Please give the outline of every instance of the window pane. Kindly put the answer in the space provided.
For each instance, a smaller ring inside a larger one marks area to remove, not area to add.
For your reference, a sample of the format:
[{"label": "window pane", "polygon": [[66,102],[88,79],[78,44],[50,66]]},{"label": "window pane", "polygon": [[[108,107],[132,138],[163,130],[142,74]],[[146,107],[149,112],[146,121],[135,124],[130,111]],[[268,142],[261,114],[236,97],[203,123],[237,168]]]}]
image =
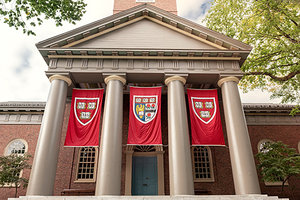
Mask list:
[{"label": "window pane", "polygon": [[78,166],[77,176],[77,180],[93,180],[95,169],[94,171],[95,166],[96,154],[96,149],[93,147],[84,147],[80,149],[79,157],[80,155]]},{"label": "window pane", "polygon": [[193,163],[194,171],[193,169],[194,174],[194,178],[195,180],[208,179],[212,178],[211,174],[212,172],[210,168],[211,167],[210,162],[210,157],[208,149],[208,147],[194,147],[193,150]]}]

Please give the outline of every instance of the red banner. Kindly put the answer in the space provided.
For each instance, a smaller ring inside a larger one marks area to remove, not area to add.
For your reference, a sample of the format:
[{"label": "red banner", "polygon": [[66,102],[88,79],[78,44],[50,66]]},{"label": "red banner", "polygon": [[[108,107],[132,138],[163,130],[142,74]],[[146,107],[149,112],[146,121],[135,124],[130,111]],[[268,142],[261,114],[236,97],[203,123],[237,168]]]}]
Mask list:
[{"label": "red banner", "polygon": [[68,127],[64,146],[99,146],[100,122],[101,110],[103,93],[103,89],[73,89],[72,99]]},{"label": "red banner", "polygon": [[152,87],[148,88],[142,87],[130,87],[130,108],[129,121],[128,140],[127,144],[142,145],[153,145],[162,144],[161,133],[161,87]]},{"label": "red banner", "polygon": [[219,104],[218,99],[217,90],[205,90],[187,89],[189,104],[190,115],[192,138],[192,145],[210,145],[214,146],[225,145],[222,127],[220,115]]}]

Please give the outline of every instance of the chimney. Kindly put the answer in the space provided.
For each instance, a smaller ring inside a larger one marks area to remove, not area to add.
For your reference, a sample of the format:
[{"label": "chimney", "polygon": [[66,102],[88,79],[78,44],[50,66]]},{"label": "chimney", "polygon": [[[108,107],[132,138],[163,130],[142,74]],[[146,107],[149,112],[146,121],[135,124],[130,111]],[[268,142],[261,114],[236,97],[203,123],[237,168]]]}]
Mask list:
[{"label": "chimney", "polygon": [[142,4],[146,3],[150,4],[159,8],[177,15],[177,9],[176,0],[114,0],[114,5],[113,14],[115,14],[122,11],[136,6]]}]

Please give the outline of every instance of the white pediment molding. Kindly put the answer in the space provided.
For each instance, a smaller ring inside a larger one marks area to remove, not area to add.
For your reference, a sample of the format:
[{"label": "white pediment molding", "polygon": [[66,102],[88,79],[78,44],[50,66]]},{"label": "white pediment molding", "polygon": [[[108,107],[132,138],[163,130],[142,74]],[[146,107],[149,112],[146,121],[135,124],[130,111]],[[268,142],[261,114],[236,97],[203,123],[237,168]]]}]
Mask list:
[{"label": "white pediment molding", "polygon": [[68,49],[69,47],[76,48],[93,49],[97,49],[101,48],[106,49],[112,48],[113,49],[157,49],[179,50],[204,49],[227,49],[225,48],[201,38],[193,37],[193,35],[185,32],[179,29],[170,29],[169,27],[163,26],[155,21],[148,19],[153,19],[145,16],[144,15],[143,19],[129,25],[116,29],[105,34],[94,35],[80,40],[63,47]]},{"label": "white pediment molding", "polygon": [[143,4],[124,11],[92,23],[86,25],[73,30],[48,39],[38,43],[37,48],[68,48],[86,41],[100,36],[124,27],[146,18],[151,21],[166,27],[184,35],[192,38],[201,42],[212,46],[218,49],[239,50],[251,50],[250,46],[204,27],[200,25],[163,10],[148,4]]}]

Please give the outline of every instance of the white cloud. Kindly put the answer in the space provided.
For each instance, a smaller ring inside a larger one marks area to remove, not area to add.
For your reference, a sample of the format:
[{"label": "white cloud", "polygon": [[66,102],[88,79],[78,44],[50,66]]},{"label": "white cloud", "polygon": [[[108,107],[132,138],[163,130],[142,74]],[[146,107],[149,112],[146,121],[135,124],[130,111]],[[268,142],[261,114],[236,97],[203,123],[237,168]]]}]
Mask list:
[{"label": "white cloud", "polygon": [[[7,101],[46,101],[50,85],[44,71],[47,71],[47,66],[42,57],[35,46],[35,43],[72,29],[103,18],[112,14],[113,6],[113,0],[100,1],[90,0],[86,0],[87,4],[87,11],[82,20],[75,25],[66,24],[62,27],[55,27],[54,23],[47,21],[41,26],[37,27],[34,32],[38,33],[36,37],[24,35],[21,31],[17,31],[12,28],[9,28],[6,24],[0,23],[1,36],[0,41],[2,48],[0,48],[0,57],[1,61],[0,66],[0,102]],[[177,0],[178,10],[179,15],[183,17],[188,17],[192,20],[199,22],[199,18],[203,18],[203,4],[207,3],[210,0]],[[242,94],[241,97],[243,102],[271,102],[268,98],[269,94],[256,91],[254,93]],[[27,66],[21,62],[27,61]],[[15,72],[19,69],[19,73]]]}]

